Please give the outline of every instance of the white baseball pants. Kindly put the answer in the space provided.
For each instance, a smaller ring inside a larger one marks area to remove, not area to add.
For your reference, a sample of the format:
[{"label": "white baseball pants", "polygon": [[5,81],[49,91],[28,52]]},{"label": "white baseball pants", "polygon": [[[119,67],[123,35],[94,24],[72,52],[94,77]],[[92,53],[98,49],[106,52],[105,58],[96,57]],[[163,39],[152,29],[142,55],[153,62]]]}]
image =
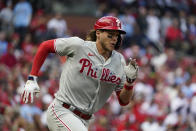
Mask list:
[{"label": "white baseball pants", "polygon": [[52,102],[48,108],[47,113],[47,120],[48,128],[52,131],[88,131],[89,121],[90,123],[91,119],[87,121],[88,120],[83,120],[83,119],[76,115],[71,111],[70,110],[63,107],[62,102],[58,101],[60,100],[54,99],[53,104]]}]

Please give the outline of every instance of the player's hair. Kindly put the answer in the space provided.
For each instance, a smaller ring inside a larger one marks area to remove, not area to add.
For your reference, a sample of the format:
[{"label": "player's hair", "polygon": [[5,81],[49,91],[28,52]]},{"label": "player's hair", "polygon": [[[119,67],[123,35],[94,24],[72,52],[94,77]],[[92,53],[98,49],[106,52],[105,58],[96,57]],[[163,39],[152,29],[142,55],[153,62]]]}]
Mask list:
[{"label": "player's hair", "polygon": [[[96,35],[96,30],[90,30],[86,37],[86,40],[89,41],[94,41],[95,42],[97,38]],[[120,48],[122,40],[121,35],[119,35],[117,43],[115,47],[116,51],[117,50]],[[106,31],[104,30],[99,30],[102,31]]]},{"label": "player's hair", "polygon": [[89,30],[91,31],[87,34],[86,39],[88,41],[96,41],[96,37],[97,39],[96,35],[96,31],[94,30]]}]

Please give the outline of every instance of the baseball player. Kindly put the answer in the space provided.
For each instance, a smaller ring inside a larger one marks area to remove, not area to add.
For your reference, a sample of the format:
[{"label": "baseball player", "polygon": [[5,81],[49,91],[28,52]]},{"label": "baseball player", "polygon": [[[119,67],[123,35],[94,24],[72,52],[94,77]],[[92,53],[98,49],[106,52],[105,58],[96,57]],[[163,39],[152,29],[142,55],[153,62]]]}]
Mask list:
[{"label": "baseball player", "polygon": [[68,131],[87,131],[90,121],[93,120],[93,113],[97,112],[104,105],[114,90],[115,91],[120,104],[124,106],[128,104],[133,92],[133,83],[137,76],[138,68],[135,60],[131,59],[129,64],[127,66],[122,55],[115,50],[120,47],[121,39],[121,34],[127,33],[121,29],[121,23],[118,18],[111,16],[106,16],[97,20],[92,31],[87,36],[87,40],[83,40],[77,37],[61,38],[46,41],[41,44],[35,56],[31,71],[23,91],[22,98],[25,103],[30,101],[33,102],[33,98],[36,93],[39,93],[40,89],[37,83],[37,79],[38,73],[45,59],[49,53],[56,53],[61,56],[67,56],[67,60],[63,66],[63,68],[60,79],[59,90],[56,92],[54,101],[49,105],[47,112],[47,121],[49,129],[53,131],[59,130]]}]

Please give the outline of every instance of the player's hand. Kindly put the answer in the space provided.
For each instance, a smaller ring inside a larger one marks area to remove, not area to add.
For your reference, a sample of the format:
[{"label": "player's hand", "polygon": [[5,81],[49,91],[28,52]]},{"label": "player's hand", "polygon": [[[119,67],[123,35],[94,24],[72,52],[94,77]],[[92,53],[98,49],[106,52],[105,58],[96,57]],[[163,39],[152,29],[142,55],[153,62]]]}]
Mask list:
[{"label": "player's hand", "polygon": [[130,61],[128,65],[124,67],[124,71],[126,75],[127,81],[128,83],[132,84],[135,80],[137,77],[138,72],[139,68],[135,59],[130,59]]},{"label": "player's hand", "polygon": [[33,103],[34,95],[37,95],[40,91],[40,89],[37,83],[37,77],[35,76],[29,76],[27,81],[22,92],[22,101],[26,103],[28,103],[28,101],[32,101],[30,102]]}]

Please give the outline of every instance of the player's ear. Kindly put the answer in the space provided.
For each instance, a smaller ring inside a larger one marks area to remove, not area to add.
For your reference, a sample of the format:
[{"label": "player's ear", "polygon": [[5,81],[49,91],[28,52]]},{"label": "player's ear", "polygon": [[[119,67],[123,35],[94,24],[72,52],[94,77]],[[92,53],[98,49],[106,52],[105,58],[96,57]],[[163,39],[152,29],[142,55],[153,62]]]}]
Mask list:
[{"label": "player's ear", "polygon": [[96,35],[98,35],[102,32],[100,30],[96,30]]},{"label": "player's ear", "polygon": [[96,30],[96,37],[99,38],[101,31],[100,30]]}]

